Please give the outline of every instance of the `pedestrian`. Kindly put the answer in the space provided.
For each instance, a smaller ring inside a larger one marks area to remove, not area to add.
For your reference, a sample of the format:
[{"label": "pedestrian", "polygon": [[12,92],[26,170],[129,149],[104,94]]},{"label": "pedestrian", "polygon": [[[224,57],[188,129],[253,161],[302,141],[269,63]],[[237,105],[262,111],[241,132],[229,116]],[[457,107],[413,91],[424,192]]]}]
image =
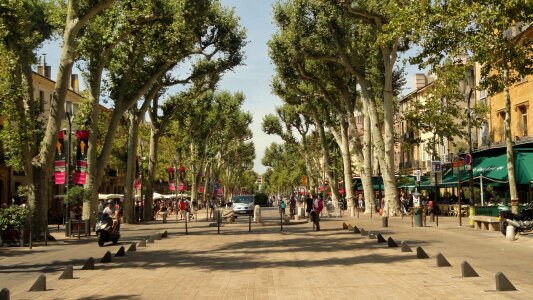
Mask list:
[{"label": "pedestrian", "polygon": [[315,230],[318,231],[320,231],[320,215],[322,211],[323,207],[323,200],[320,198],[318,198],[313,201],[313,202],[311,214],[311,219],[315,226]]},{"label": "pedestrian", "polygon": [[296,213],[296,199],[294,195],[293,195],[290,200],[290,215],[292,219]]},{"label": "pedestrian", "polygon": [[186,215],[187,207],[187,203],[183,200],[185,199],[181,198],[179,203],[180,219],[180,220],[185,219]]},{"label": "pedestrian", "polygon": [[307,218],[310,219],[310,214],[312,210],[313,204],[313,199],[312,199],[310,194],[308,194],[308,195],[305,201],[306,201],[306,208]]},{"label": "pedestrian", "polygon": [[97,210],[98,208],[98,213],[101,214],[102,214],[105,207],[104,202],[101,198],[99,201],[99,204]]},{"label": "pedestrian", "polygon": [[283,215],[285,215],[285,211],[286,205],[283,199],[281,199],[280,202],[280,213]]}]

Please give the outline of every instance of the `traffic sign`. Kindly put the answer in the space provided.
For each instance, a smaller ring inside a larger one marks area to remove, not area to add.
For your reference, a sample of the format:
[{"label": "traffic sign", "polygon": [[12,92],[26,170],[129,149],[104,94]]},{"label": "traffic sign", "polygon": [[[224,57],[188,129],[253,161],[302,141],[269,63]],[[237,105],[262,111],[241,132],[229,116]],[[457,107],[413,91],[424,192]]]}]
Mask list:
[{"label": "traffic sign", "polygon": [[453,161],[453,168],[458,168],[464,166],[465,163],[464,160],[456,160],[458,161]]},{"label": "traffic sign", "polygon": [[471,165],[472,163],[472,155],[470,154],[466,154],[464,158],[464,163],[467,165]]},{"label": "traffic sign", "polygon": [[431,171],[434,172],[438,172],[436,173],[442,172],[441,163],[440,161],[432,161],[431,164],[431,168],[432,166]]}]

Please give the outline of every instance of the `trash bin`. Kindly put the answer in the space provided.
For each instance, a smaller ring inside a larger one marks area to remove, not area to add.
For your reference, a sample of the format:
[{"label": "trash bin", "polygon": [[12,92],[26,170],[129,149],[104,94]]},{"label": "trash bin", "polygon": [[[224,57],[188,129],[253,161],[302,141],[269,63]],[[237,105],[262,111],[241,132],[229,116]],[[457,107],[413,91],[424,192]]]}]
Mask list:
[{"label": "trash bin", "polygon": [[423,226],[422,219],[422,208],[418,207],[414,207],[416,208],[413,208],[413,212],[414,226],[417,227],[421,227]]}]

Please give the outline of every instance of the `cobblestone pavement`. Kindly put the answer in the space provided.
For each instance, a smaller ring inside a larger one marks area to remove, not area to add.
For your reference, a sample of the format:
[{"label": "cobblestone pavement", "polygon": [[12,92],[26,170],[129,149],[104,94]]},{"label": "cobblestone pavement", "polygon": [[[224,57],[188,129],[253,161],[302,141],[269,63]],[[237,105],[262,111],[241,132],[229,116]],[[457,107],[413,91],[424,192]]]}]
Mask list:
[{"label": "cobblestone pavement", "polygon": [[[67,239],[57,232],[59,240],[46,247],[22,248],[0,248],[0,286],[9,288],[13,299],[341,299],[530,299],[533,292],[533,238],[525,236],[509,243],[499,232],[489,232],[458,226],[457,218],[440,218],[438,228],[433,222],[422,228],[412,228],[410,218],[390,218],[388,228],[381,228],[381,219],[361,214],[360,217],[323,218],[320,232],[313,232],[310,223],[282,227],[253,225],[252,232],[248,232],[247,218],[240,218],[237,223],[221,227],[221,234],[206,222],[188,223],[189,235],[184,235],[184,224],[171,222],[166,224],[124,225],[122,245],[128,247],[130,242],[139,241],[140,237],[167,230],[170,238],[159,240],[124,257],[114,258],[111,263],[103,264],[98,262],[107,250],[114,254],[121,245],[98,248],[95,238]],[[424,247],[430,259],[417,259],[415,253],[402,252],[397,248],[390,248],[371,239],[342,229],[343,222],[363,228],[380,232],[385,238],[392,237],[398,242],[404,240],[414,249],[418,246]],[[495,292],[495,272],[503,272],[519,290],[510,292]],[[47,292],[27,292],[40,273],[47,275]],[[461,278],[460,262],[467,260],[479,274],[478,278]],[[66,265],[74,266],[74,280],[58,280],[59,275]],[[440,251],[453,266],[436,268],[435,256]],[[79,268],[90,255],[96,259],[96,269],[83,271]],[[275,216],[272,208],[268,213]]]}]

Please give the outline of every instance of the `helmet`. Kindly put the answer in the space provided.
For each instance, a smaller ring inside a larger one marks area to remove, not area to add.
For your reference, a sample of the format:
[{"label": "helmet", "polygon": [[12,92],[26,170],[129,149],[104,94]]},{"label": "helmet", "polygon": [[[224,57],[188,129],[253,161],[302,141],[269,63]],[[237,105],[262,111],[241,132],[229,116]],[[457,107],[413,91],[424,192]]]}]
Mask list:
[{"label": "helmet", "polygon": [[107,200],[106,204],[109,204],[107,205],[112,204],[113,204],[113,201],[111,200]]}]

